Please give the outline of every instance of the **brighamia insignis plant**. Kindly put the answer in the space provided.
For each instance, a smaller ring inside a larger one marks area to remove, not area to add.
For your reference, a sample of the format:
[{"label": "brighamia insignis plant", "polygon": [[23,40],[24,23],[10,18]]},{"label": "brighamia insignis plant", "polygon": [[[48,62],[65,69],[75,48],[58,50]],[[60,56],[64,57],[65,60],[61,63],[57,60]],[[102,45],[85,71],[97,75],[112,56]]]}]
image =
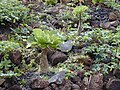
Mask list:
[{"label": "brighamia insignis plant", "polygon": [[58,32],[46,30],[42,31],[41,29],[34,29],[32,35],[33,33],[34,43],[35,44],[36,44],[42,48],[42,52],[41,53],[38,57],[39,57],[39,63],[40,61],[39,66],[39,70],[37,71],[41,73],[45,73],[49,72],[49,67],[47,57],[47,53],[49,49],[50,51],[50,48],[57,48],[58,46],[58,44],[62,43],[62,39],[61,38],[57,33]]},{"label": "brighamia insignis plant", "polygon": [[83,5],[79,5],[81,6],[76,6],[73,11],[73,14],[79,18],[78,33],[79,36],[82,30],[82,13],[88,9],[88,7]]}]

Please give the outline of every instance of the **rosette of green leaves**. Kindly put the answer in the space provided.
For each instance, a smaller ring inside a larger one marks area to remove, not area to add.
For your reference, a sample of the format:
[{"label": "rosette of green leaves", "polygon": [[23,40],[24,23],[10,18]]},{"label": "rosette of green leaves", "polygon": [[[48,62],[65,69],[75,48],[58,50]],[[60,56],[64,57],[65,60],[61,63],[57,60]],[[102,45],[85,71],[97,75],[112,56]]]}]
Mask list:
[{"label": "rosette of green leaves", "polygon": [[47,47],[53,48],[57,48],[58,46],[58,44],[62,43],[63,39],[59,36],[59,33],[58,35],[56,31],[52,31],[46,30],[42,31],[41,29],[34,29],[32,35],[34,36],[29,37],[32,39],[29,39],[29,41],[32,40],[32,44],[36,44],[40,46],[40,47],[44,49],[45,48],[49,48]]},{"label": "rosette of green leaves", "polygon": [[83,5],[79,6],[76,6],[73,11],[73,14],[77,16],[78,17],[82,16],[81,15],[81,13],[82,13],[88,9],[88,7]]}]

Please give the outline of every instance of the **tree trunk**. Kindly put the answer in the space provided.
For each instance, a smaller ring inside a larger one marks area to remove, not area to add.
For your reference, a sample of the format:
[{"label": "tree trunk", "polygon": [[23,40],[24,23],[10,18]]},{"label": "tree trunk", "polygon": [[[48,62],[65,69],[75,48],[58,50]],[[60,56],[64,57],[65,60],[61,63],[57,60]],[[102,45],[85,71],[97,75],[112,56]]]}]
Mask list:
[{"label": "tree trunk", "polygon": [[39,66],[39,70],[37,71],[41,73],[45,73],[49,72],[49,66],[47,56],[48,48],[44,48],[46,49],[43,49],[39,57],[40,57],[39,61],[40,60]]},{"label": "tree trunk", "polygon": [[80,13],[79,23],[78,28],[78,37],[81,33],[82,29],[82,13]]}]

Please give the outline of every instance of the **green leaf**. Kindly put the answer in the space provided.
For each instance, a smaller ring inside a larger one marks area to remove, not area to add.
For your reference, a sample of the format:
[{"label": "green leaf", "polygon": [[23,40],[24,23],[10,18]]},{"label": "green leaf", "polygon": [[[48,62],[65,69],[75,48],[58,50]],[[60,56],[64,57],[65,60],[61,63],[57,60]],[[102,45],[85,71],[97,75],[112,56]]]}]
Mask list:
[{"label": "green leaf", "polygon": [[94,4],[99,3],[103,3],[105,1],[103,0],[92,0],[93,5]]},{"label": "green leaf", "polygon": [[86,6],[82,5],[80,6],[76,6],[73,11],[73,15],[74,13],[75,15],[80,16],[80,14],[87,10],[89,8]]},{"label": "green leaf", "polygon": [[63,40],[62,39],[58,34],[57,36],[57,32],[53,31],[46,30],[42,31],[41,29],[34,29],[32,34],[33,34],[35,41],[41,48],[48,48],[46,47],[57,48],[58,46],[58,44],[62,43]]}]

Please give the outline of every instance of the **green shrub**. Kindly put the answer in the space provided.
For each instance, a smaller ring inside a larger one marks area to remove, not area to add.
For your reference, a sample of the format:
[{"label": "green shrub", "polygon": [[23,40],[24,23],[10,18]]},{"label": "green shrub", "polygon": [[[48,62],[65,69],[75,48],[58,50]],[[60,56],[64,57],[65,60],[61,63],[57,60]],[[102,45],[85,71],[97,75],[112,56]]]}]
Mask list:
[{"label": "green shrub", "polygon": [[29,9],[27,8],[23,5],[22,4],[20,1],[16,0],[0,0],[0,22],[4,24],[6,23],[4,22],[7,22],[16,23],[17,21],[22,22],[24,22],[27,17],[29,14],[28,15]]},{"label": "green shrub", "polygon": [[105,1],[103,0],[92,0],[92,1],[94,4],[99,3],[103,3]]},{"label": "green shrub", "polygon": [[117,1],[115,0],[107,0],[103,3],[106,5],[109,7],[110,7],[116,10],[120,11],[120,4],[115,2]]},{"label": "green shrub", "polygon": [[16,43],[8,41],[0,41],[0,52],[3,53],[7,53],[13,50],[18,48],[19,47],[20,47],[18,43]]},{"label": "green shrub", "polygon": [[86,54],[87,54],[91,55],[91,53],[93,58],[94,56],[94,60],[97,60],[94,62],[98,62],[96,63],[101,62],[108,63],[109,62],[117,60],[115,59],[117,52],[116,51],[116,47],[108,45],[108,44],[99,45],[95,44],[91,44],[90,46],[83,48],[83,52]]},{"label": "green shrub", "polygon": [[14,50],[20,47],[18,43],[16,43],[8,41],[0,41],[0,56],[1,54],[0,59],[1,57],[0,62],[0,77],[9,77],[14,75],[18,75],[18,73],[13,73],[15,72],[10,69],[15,66],[13,65],[15,64],[12,64],[9,58],[9,52]]},{"label": "green shrub", "polygon": [[115,57],[116,59],[116,55],[119,51],[119,47],[118,46],[120,43],[120,37],[119,32],[114,33],[111,31],[104,30],[100,29],[95,29],[95,30],[87,32],[88,33],[84,33],[84,35],[81,40],[81,42],[84,42],[85,43],[85,47],[83,48],[83,52],[86,54],[92,54],[92,55],[97,62],[101,61],[105,62],[104,61],[106,62],[108,60],[112,61],[116,60]]},{"label": "green shrub", "polygon": [[110,72],[117,69],[120,70],[120,66],[119,63],[113,62],[109,62],[111,63],[103,64],[105,63],[99,64],[101,63],[93,64],[92,72],[93,71],[94,72],[102,72],[104,74],[109,74],[109,72]]}]

